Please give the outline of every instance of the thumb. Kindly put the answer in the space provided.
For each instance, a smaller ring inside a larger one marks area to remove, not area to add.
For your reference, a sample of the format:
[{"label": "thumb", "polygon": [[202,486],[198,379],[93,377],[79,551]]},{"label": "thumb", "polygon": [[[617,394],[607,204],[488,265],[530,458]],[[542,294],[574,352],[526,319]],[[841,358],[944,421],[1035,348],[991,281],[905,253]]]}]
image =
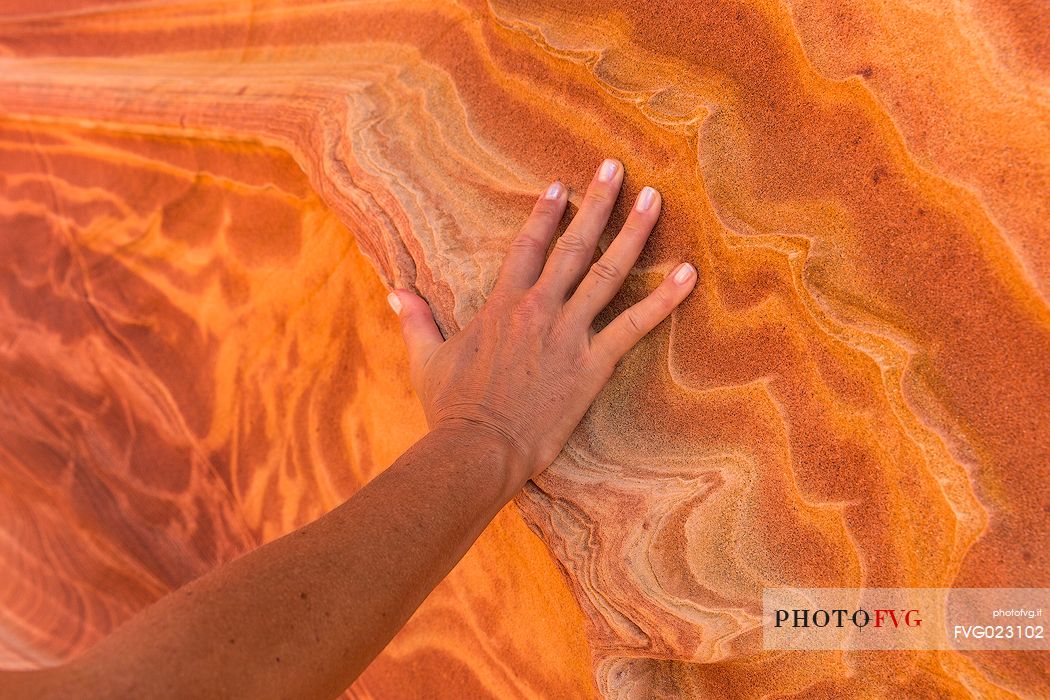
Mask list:
[{"label": "thumb", "polygon": [[403,336],[409,355],[409,360],[413,373],[420,372],[433,351],[445,341],[434,320],[432,312],[427,302],[408,289],[396,289],[387,296],[388,302],[399,318]]}]

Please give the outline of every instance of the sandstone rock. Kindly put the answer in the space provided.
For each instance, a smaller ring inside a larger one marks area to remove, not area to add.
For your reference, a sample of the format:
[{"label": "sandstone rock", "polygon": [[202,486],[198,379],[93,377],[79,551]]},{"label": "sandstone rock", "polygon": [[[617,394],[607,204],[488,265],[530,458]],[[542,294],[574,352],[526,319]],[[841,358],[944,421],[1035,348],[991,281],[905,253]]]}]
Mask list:
[{"label": "sandstone rock", "polygon": [[[567,648],[562,662],[536,660],[524,631],[503,630],[523,650],[504,665],[468,647],[499,619],[498,595],[468,604],[475,632],[441,647],[462,665],[461,694],[588,695],[579,632],[587,637],[596,690],[606,697],[757,697],[770,694],[972,696],[1050,694],[1039,655],[1017,653],[762,653],[758,620],[763,586],[1037,587],[1046,585],[1050,462],[1050,199],[1050,18],[1038,3],[764,2],[421,3],[98,4],[85,0],[49,13],[19,1],[0,23],[0,98],[5,120],[3,302],[3,514],[4,603],[16,625],[0,631],[7,663],[43,663],[69,653],[187,576],[319,513],[389,461],[422,430],[396,358],[368,346],[374,336],[391,352],[397,341],[351,248],[354,239],[387,284],[412,285],[428,298],[447,333],[468,321],[491,286],[505,243],[547,181],[560,176],[578,194],[603,155],[621,157],[628,176],[614,226],[643,184],[662,190],[666,210],[639,267],[608,314],[639,298],[677,259],[692,259],[702,277],[691,299],[629,356],[559,459],[516,502],[561,569],[579,610],[520,532],[509,547],[479,548],[471,581],[530,581],[502,564],[520,547],[541,582],[520,599],[520,610],[558,610],[530,633]],[[72,550],[60,530],[77,520],[89,523],[93,546]],[[79,592],[100,587],[119,592],[119,603]],[[327,289],[334,281],[355,292],[351,304]]]}]

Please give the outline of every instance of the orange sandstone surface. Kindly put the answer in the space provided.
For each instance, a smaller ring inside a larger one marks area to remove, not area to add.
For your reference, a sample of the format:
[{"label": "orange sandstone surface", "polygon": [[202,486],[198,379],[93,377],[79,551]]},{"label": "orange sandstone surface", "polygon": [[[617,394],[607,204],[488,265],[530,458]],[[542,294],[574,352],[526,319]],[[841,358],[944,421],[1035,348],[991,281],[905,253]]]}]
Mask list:
[{"label": "orange sandstone surface", "polygon": [[[425,421],[405,375],[405,353],[381,283],[349,232],[316,196],[288,154],[252,143],[135,135],[0,122],[0,175],[3,179],[0,293],[3,324],[0,358],[0,606],[0,666],[16,669],[51,664],[79,653],[152,600],[223,562],[310,521],[349,497],[425,432]],[[510,505],[353,689],[352,697],[587,697],[594,694],[581,613],[544,547]]]},{"label": "orange sandstone surface", "polygon": [[506,243],[548,180],[561,176],[577,198],[601,156],[621,157],[628,176],[614,226],[645,183],[662,190],[666,210],[636,271],[608,314],[639,298],[679,259],[693,260],[702,276],[693,296],[628,357],[555,464],[522,492],[350,693],[362,697],[1044,697],[1050,694],[1045,652],[762,652],[760,618],[763,587],[1046,587],[1050,515],[1050,5],[1024,2],[819,0],[688,2],[119,2],[13,2],[0,13],[0,665],[14,668],[54,663],[75,654],[171,588],[314,517],[351,494],[424,431],[383,284],[418,288],[450,334],[470,320],[492,283]]}]

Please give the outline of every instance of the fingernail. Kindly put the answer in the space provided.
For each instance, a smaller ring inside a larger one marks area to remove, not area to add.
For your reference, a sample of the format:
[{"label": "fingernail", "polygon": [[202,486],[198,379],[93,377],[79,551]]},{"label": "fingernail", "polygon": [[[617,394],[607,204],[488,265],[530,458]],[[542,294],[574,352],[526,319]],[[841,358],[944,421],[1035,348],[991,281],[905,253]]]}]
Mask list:
[{"label": "fingernail", "polygon": [[695,273],[695,270],[691,264],[687,263],[681,263],[673,274],[673,281],[677,284],[682,285],[689,281]]},{"label": "fingernail", "polygon": [[402,304],[396,293],[391,292],[387,297],[388,303],[395,313],[395,314],[399,315],[402,307]]},{"label": "fingernail", "polygon": [[641,191],[638,196],[635,208],[637,212],[644,212],[649,210],[655,200],[656,194],[656,190],[650,187],[646,186]]},{"label": "fingernail", "polygon": [[598,178],[599,182],[610,182],[616,174],[618,166],[617,161],[610,159],[605,159],[599,169]]},{"label": "fingernail", "polygon": [[559,182],[553,182],[547,189],[544,196],[548,200],[557,200],[563,191],[563,185]]}]

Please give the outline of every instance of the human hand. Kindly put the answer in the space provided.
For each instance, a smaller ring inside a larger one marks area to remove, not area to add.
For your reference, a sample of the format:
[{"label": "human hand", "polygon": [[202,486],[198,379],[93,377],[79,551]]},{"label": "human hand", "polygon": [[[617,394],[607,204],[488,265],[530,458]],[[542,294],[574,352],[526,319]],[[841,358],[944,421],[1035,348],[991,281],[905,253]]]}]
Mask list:
[{"label": "human hand", "polygon": [[696,270],[686,262],[677,266],[652,293],[620,314],[599,333],[592,328],[593,320],[615,296],[640,253],[659,215],[661,200],[655,189],[644,187],[620,232],[600,259],[592,265],[593,254],[622,186],[623,168],[617,160],[605,160],[590,184],[579,210],[547,259],[546,253],[566,207],[566,191],[559,181],[552,184],[538,202],[506,255],[495,286],[482,309],[461,332],[444,341],[426,302],[407,289],[395,290],[388,299],[399,316],[409,355],[411,381],[421,401],[430,427],[451,426],[465,431],[465,439],[496,439],[508,447],[521,483],[543,471],[557,457],[582,417],[613,372],[620,358],[682,302],[696,284]]}]

